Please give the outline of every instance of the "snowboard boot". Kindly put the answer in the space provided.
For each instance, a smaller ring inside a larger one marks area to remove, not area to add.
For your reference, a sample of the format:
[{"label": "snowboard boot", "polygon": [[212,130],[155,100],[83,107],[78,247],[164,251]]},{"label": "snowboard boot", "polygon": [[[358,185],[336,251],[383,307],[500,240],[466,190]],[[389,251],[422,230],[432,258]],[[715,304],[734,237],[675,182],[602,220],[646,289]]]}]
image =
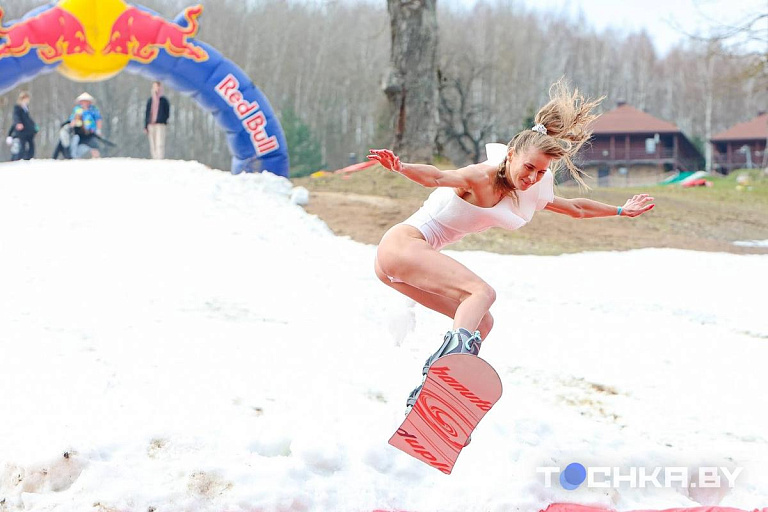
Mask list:
[{"label": "snowboard boot", "polygon": [[467,329],[460,328],[456,331],[449,331],[445,334],[442,346],[432,355],[427,359],[423,367],[422,375],[426,376],[430,367],[436,360],[445,355],[457,353],[469,353],[476,356],[479,354],[480,348],[482,341],[479,331],[475,331],[472,335]]},{"label": "snowboard boot", "polygon": [[449,331],[445,334],[443,343],[439,349],[427,359],[423,367],[422,374],[422,383],[411,392],[407,400],[406,416],[415,404],[430,367],[433,363],[441,357],[449,354],[460,353],[468,353],[477,356],[479,352],[482,341],[479,331],[472,334],[464,328],[460,328],[456,331]]}]

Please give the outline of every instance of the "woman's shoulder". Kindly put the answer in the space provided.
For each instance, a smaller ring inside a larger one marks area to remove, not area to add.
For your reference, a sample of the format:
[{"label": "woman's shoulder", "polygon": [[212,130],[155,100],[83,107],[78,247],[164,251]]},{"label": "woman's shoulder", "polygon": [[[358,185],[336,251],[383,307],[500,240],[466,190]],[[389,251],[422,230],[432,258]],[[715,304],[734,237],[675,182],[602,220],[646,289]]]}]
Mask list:
[{"label": "woman's shoulder", "polygon": [[468,183],[470,188],[483,188],[492,184],[492,176],[495,172],[496,167],[487,164],[484,162],[482,163],[471,164],[461,168],[456,172],[460,172]]}]

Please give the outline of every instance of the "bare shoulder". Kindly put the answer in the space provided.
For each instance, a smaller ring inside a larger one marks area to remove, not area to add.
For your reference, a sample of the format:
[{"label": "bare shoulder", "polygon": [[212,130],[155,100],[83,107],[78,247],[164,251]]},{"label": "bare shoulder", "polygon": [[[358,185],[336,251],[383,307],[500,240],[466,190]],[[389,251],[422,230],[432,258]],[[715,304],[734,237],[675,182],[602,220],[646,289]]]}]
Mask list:
[{"label": "bare shoulder", "polygon": [[486,185],[491,182],[492,177],[497,167],[484,163],[480,163],[476,164],[472,164],[457,170],[459,172],[464,176],[468,183],[474,186],[481,185],[479,186]]}]

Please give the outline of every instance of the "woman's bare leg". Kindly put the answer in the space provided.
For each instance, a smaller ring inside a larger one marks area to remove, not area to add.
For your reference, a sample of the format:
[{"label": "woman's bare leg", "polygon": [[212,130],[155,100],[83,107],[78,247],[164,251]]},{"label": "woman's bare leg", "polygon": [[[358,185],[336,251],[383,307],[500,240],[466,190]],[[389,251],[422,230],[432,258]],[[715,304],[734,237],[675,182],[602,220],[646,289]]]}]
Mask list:
[{"label": "woman's bare leg", "polygon": [[[382,239],[377,252],[377,272],[399,279],[404,283],[390,283],[392,287],[430,308],[454,318],[453,330],[462,327],[470,331],[476,330],[488,312],[495,299],[495,291],[479,277],[459,262],[433,249],[422,237],[419,231],[410,226],[400,225],[391,229]],[[416,292],[413,288],[448,300],[441,300]],[[452,315],[453,304],[457,304]]]},{"label": "woman's bare leg", "polygon": [[[376,275],[383,283],[428,308],[444,315],[454,320],[456,311],[460,303],[458,301],[422,290],[406,283],[392,282],[389,278],[380,268],[376,259],[375,264]],[[490,312],[487,312],[476,329],[480,331],[482,339],[485,339],[492,329],[494,320]]]}]

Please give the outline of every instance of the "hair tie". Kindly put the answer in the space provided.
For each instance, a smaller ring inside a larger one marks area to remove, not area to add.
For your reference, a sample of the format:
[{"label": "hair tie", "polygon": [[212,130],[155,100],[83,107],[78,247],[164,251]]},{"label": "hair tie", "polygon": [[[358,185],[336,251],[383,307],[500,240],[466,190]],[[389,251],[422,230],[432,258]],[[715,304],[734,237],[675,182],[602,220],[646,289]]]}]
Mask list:
[{"label": "hair tie", "polygon": [[537,132],[543,135],[547,135],[547,131],[546,127],[543,124],[539,123],[532,127],[532,130]]}]

